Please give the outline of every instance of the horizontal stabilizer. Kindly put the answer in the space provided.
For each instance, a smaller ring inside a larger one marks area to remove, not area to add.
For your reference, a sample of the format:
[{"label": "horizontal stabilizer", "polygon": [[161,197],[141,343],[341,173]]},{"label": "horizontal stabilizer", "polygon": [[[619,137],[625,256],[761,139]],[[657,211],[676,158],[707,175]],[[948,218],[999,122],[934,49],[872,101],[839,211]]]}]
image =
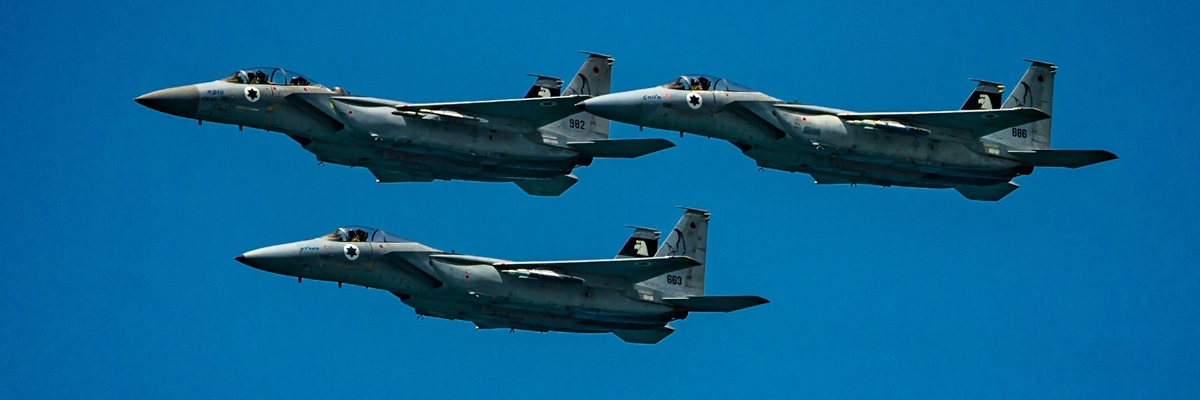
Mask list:
[{"label": "horizontal stabilizer", "polygon": [[667,273],[699,265],[698,261],[690,257],[682,256],[666,256],[662,257],[634,258],[538,262],[503,262],[492,264],[497,268],[506,270],[511,269],[547,269],[566,273],[570,275],[581,274],[620,277],[632,282],[640,282]]},{"label": "horizontal stabilizer", "polygon": [[676,298],[664,298],[663,301],[682,308],[688,311],[707,312],[730,312],[768,303],[767,299],[757,296],[694,296],[696,297]]},{"label": "horizontal stabilizer", "polygon": [[968,199],[982,201],[997,201],[1020,187],[1014,183],[1009,182],[1000,184],[988,186],[957,186],[953,188]]},{"label": "horizontal stabilizer", "polygon": [[552,178],[544,179],[519,179],[512,181],[528,194],[536,196],[558,196],[575,184],[579,180],[573,175],[563,175]]},{"label": "horizontal stabilizer", "polygon": [[1007,153],[1030,165],[1041,167],[1056,167],[1077,168],[1119,158],[1114,154],[1103,150],[1041,150],[1019,151],[1011,150]]},{"label": "horizontal stabilizer", "polygon": [[674,147],[674,143],[660,138],[645,138],[643,139],[609,139],[584,142],[568,142],[567,146],[584,154],[592,157],[615,158],[635,158],[669,148]]},{"label": "horizontal stabilizer", "polygon": [[672,328],[665,326],[660,328],[648,330],[630,330],[614,331],[613,333],[625,342],[640,344],[656,344],[676,331]]}]

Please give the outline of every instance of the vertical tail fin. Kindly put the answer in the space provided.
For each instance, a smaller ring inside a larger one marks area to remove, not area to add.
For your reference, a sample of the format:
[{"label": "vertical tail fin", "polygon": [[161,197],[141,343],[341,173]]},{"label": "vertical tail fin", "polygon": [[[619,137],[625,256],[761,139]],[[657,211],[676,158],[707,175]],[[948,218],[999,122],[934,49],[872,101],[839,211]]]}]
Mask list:
[{"label": "vertical tail fin", "polygon": [[[589,56],[562,93],[562,95],[581,95],[600,96],[611,92],[611,78],[613,58],[606,55],[583,52]],[[605,139],[609,138],[609,120],[597,117],[585,112],[581,112],[542,127],[545,130],[566,136],[576,141],[589,141]]]},{"label": "vertical tail fin", "polygon": [[986,110],[998,108],[1001,104],[1001,96],[1005,87],[1000,83],[981,80],[972,78],[971,80],[979,83],[960,110]]},{"label": "vertical tail fin", "polygon": [[548,97],[556,97],[561,95],[561,90],[563,82],[560,78],[533,74],[526,74],[536,78],[538,78],[523,98]]},{"label": "vertical tail fin", "polygon": [[700,265],[683,270],[673,272],[655,277],[640,284],[663,293],[663,297],[677,297],[702,296],[704,292],[705,260],[707,242],[708,224],[711,214],[706,211],[688,208],[684,208],[686,211],[656,252],[654,256],[687,256],[699,261]]},{"label": "vertical tail fin", "polygon": [[[1023,107],[1039,109],[1052,116],[1053,84],[1057,67],[1052,64],[1043,62],[1025,59],[1032,64],[1004,103],[1002,108],[1012,108]],[[986,139],[1003,144],[1014,150],[1037,150],[1050,148],[1051,132],[1051,118],[1003,130],[984,137]]]},{"label": "vertical tail fin", "polygon": [[659,245],[660,231],[655,229],[632,226],[627,226],[635,229],[632,235],[621,249],[615,258],[619,259],[624,258],[636,258],[651,257],[657,253]]}]

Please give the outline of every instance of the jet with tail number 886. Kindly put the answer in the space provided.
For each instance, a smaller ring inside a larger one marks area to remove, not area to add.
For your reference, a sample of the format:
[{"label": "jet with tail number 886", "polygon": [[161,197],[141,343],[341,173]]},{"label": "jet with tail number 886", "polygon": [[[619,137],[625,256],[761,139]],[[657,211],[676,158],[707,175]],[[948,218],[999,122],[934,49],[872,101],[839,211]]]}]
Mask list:
[{"label": "jet with tail number 886", "polygon": [[612,57],[587,52],[588,58],[563,92],[562,80],[541,75],[523,99],[419,104],[352,95],[339,88],[330,89],[292,71],[271,67],[240,70],[217,81],[160,90],[135,98],[138,103],[161,112],[191,119],[283,132],[317,157],[318,161],[369,169],[379,182],[425,182],[451,179],[496,182],[513,182],[531,195],[558,196],[578,181],[572,172],[575,167],[589,165],[595,157],[632,158],[674,146],[664,139],[608,140],[609,122],[576,109],[574,104],[584,99],[610,92]]},{"label": "jet with tail number 886", "polygon": [[289,276],[365,286],[389,291],[422,316],[470,321],[479,329],[499,329],[588,333],[613,333],[626,342],[652,344],[675,332],[667,323],[687,317],[690,312],[729,312],[764,304],[768,300],[755,296],[705,296],[705,262],[710,213],[701,210],[687,209],[660,247],[658,230],[638,227],[614,259],[520,262],[445,252],[374,229],[362,227],[342,227],[320,238],[256,249],[236,257],[238,261],[261,270]]},{"label": "jet with tail number 886", "polygon": [[979,86],[960,111],[862,113],[811,105],[788,103],[717,77],[688,74],[658,87],[604,95],[583,101],[578,106],[594,115],[629,124],[713,137],[731,142],[761,167],[810,174],[817,184],[864,184],[929,188],[953,188],[971,200],[997,201],[1019,187],[1010,179],[1032,173],[1034,167],[1059,167],[1076,168],[1118,158],[1104,150],[1050,150],[1053,83],[1057,67],[1048,63],[1029,60],[1032,64],[1007,100],[998,108],[1003,85],[979,80]]}]

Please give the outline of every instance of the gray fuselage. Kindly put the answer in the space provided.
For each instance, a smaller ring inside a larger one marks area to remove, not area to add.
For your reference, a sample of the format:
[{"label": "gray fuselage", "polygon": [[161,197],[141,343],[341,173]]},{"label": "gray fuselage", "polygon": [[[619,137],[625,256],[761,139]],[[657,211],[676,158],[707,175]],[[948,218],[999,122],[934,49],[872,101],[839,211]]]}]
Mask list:
[{"label": "gray fuselage", "polygon": [[587,112],[625,123],[716,138],[731,142],[762,167],[813,174],[820,183],[857,183],[936,188],[944,188],[962,185],[984,186],[1007,182],[1012,178],[1033,171],[1018,161],[989,154],[984,142],[963,132],[939,130],[934,136],[920,136],[849,124],[833,114],[843,111],[827,109],[810,114],[778,110],[772,106],[785,102],[759,92],[710,90],[692,91],[656,87],[606,95],[584,101]]},{"label": "gray fuselage", "polygon": [[493,265],[507,260],[450,254],[413,242],[344,242],[319,238],[253,250],[237,258],[240,262],[265,271],[301,278],[352,284],[389,291],[414,308],[419,315],[474,322],[478,328],[507,328],[527,330],[595,333],[659,328],[674,319],[684,318],[687,314],[670,305],[655,301],[649,290],[615,280],[591,277],[585,282],[536,278],[501,273]]},{"label": "gray fuselage", "polygon": [[[316,156],[319,161],[370,169],[380,182],[426,181],[459,179],[481,181],[506,181],[549,178],[569,174],[575,167],[590,164],[592,159],[566,147],[552,144],[563,140],[543,138],[554,135],[522,121],[493,118],[485,122],[434,115],[410,116],[393,114],[391,107],[367,107],[333,102],[330,98],[347,94],[315,84],[241,83],[227,79],[157,91],[138,98],[138,102],[163,112],[200,121],[243,126],[284,133]],[[398,101],[371,99],[382,103],[405,104]]]}]

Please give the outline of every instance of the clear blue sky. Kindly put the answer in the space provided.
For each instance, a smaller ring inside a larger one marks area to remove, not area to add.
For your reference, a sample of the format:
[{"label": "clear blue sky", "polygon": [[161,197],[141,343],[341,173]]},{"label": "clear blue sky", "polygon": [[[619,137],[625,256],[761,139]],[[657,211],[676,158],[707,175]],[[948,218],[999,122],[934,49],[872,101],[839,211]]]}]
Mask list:
[{"label": "clear blue sky", "polygon": [[[375,4],[296,2],[148,2],[140,4],[17,2],[0,15],[0,54],[6,94],[0,98],[0,226],[6,234],[0,289],[0,398],[305,398],[309,397],[496,398],[1200,398],[1200,273],[1196,262],[1200,191],[1197,187],[1197,6],[1192,2],[905,2],[903,6],[865,2],[793,5],[699,1],[677,4],[532,3],[519,5],[392,1]],[[641,89],[693,71],[717,75],[789,100],[863,111],[956,109],[980,77],[1013,85],[1033,58],[1059,64],[1054,112],[1054,147],[1111,150],[1121,159],[1077,170],[1043,169],[1016,181],[1023,187],[999,203],[969,202],[953,191],[812,185],[807,175],[763,171],[725,142],[614,124],[613,137],[666,137],[679,147],[636,160],[601,160],[576,172],[581,181],[560,198],[531,198],[512,185],[463,182],[379,185],[366,170],[318,163],[284,135],[180,119],[140,107],[131,99],[152,90],[216,79],[246,65],[280,65],[357,93],[408,101],[482,100],[522,96],[535,72],[569,78],[583,60],[577,49],[614,55],[614,90]],[[245,267],[231,258],[251,248],[318,236],[342,224],[372,225],[445,250],[522,260],[612,257],[629,232],[624,223],[667,228],[678,218],[677,204],[713,211],[707,289],[710,294],[760,294],[773,302],[729,315],[696,315],[674,324],[680,331],[657,346],[628,345],[611,336],[476,331],[469,323],[424,319],[386,292],[292,279]]]}]

